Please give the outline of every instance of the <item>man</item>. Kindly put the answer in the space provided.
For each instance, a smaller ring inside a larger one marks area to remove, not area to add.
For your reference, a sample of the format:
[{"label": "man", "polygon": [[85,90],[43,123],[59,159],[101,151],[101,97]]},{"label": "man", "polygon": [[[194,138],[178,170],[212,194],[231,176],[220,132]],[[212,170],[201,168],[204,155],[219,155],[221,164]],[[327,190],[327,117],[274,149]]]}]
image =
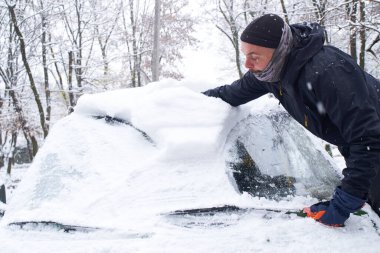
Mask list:
[{"label": "man", "polygon": [[347,167],[343,171],[344,178],[336,189],[331,200],[318,203],[304,209],[308,216],[324,224],[331,226],[343,226],[350,214],[360,209],[367,200],[376,213],[380,215],[380,173],[378,173],[380,165],[380,81],[362,70],[351,57],[335,47],[324,45],[324,29],[317,24],[297,24],[289,26],[278,15],[268,14],[253,20],[241,34],[241,50],[246,57],[245,65],[249,70],[242,78],[229,85],[221,86],[204,92],[205,95],[220,98],[233,106],[238,106],[271,92],[280,102],[293,118],[315,135],[330,143],[337,145],[345,159]]}]

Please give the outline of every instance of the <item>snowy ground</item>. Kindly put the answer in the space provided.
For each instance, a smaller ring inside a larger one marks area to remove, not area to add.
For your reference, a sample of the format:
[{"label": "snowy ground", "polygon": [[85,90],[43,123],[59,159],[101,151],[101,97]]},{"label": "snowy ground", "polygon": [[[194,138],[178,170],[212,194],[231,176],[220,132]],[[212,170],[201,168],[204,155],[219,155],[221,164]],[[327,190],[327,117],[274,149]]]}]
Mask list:
[{"label": "snowy ground", "polygon": [[264,219],[260,213],[241,217],[229,217],[234,224],[228,227],[211,227],[185,228],[176,226],[169,223],[157,223],[154,228],[145,234],[141,235],[126,231],[100,232],[88,234],[68,234],[52,231],[1,231],[1,246],[2,252],[112,252],[227,252],[364,252],[379,252],[379,235],[373,232],[373,228],[357,219],[350,221],[347,228],[337,229],[326,228],[309,220],[300,219],[288,220],[280,218]]},{"label": "snowy ground", "polygon": [[[122,90],[92,95],[82,96],[73,114],[60,121],[55,125],[33,164],[28,170],[8,206],[0,228],[0,242],[1,252],[133,252],[301,252],[309,251],[336,252],[380,252],[380,233],[373,223],[380,224],[380,219],[366,206],[367,216],[351,216],[344,228],[329,228],[310,219],[274,212],[261,211],[226,213],[202,217],[181,217],[165,215],[176,210],[227,205],[282,209],[298,209],[316,202],[315,198],[302,195],[284,198],[280,202],[239,193],[231,182],[226,165],[226,148],[231,137],[231,131],[254,110],[255,114],[267,114],[271,109],[279,110],[276,101],[264,98],[242,108],[233,108],[218,99],[206,97],[199,93],[200,84],[186,81],[181,83],[167,80],[138,89]],[[83,227],[82,231],[65,233],[54,226],[24,227],[12,226],[8,224],[27,221],[50,221]],[[259,125],[251,131],[259,131],[264,139],[271,130]],[[107,122],[102,117],[107,116],[123,119],[125,123]],[[294,148],[289,158],[291,171],[292,159],[299,154]],[[311,149],[320,149],[317,140]],[[268,142],[274,137],[269,135]]]}]

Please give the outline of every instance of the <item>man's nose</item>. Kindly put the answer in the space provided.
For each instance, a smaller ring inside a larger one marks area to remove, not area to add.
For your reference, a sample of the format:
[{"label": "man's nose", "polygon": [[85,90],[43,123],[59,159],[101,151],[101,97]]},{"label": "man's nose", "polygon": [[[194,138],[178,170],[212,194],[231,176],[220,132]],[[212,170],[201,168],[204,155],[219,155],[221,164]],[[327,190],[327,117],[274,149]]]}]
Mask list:
[{"label": "man's nose", "polygon": [[253,64],[251,60],[250,62],[250,60],[246,58],[244,64],[245,68],[249,69],[253,68]]}]

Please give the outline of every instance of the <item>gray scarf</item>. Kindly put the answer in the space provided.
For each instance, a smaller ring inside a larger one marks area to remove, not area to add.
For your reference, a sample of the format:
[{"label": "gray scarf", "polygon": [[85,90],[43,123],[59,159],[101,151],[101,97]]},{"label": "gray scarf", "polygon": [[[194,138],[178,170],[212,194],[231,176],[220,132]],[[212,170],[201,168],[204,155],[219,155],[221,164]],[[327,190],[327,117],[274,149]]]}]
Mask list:
[{"label": "gray scarf", "polygon": [[254,73],[255,76],[258,80],[266,82],[278,82],[280,79],[280,77],[286,57],[292,49],[293,43],[293,38],[291,30],[288,24],[284,23],[283,33],[278,47],[274,52],[272,58],[265,69],[263,71]]}]

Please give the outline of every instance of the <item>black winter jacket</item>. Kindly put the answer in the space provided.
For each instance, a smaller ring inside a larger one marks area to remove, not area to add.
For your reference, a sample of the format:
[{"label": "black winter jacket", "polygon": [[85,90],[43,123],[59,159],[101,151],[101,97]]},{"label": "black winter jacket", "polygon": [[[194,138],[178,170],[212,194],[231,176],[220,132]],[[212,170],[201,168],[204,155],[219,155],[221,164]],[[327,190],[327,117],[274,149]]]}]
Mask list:
[{"label": "black winter jacket", "polygon": [[291,26],[295,44],[285,63],[280,82],[274,83],[260,82],[252,73],[248,72],[240,79],[229,85],[221,86],[203,93],[209,96],[218,97],[233,106],[241,105],[268,93],[272,93],[280,102],[293,118],[315,135],[335,145],[340,146],[346,160],[347,168],[343,170],[342,190],[363,199],[367,198],[370,185],[380,166],[380,81],[362,70],[351,57],[335,47],[329,46],[324,46],[324,31],[318,24],[311,24],[305,25],[297,24]]}]

